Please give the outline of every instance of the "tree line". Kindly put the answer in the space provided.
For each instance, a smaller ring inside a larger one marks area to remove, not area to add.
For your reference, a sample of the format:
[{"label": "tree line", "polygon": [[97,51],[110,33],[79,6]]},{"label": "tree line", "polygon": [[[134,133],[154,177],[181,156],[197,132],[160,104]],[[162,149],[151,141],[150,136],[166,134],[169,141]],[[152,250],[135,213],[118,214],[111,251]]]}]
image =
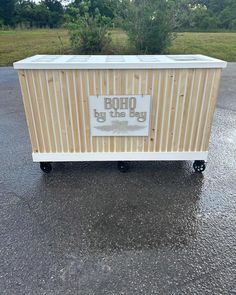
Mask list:
[{"label": "tree line", "polygon": [[[102,17],[106,20],[109,25],[115,27],[122,27],[126,18],[134,13],[135,7],[142,5],[145,7],[151,0],[90,0],[87,6],[88,1],[82,0],[71,0],[66,1],[54,0],[42,0],[37,3],[31,0],[0,0],[0,27],[17,27],[17,26],[29,28],[42,28],[46,27],[51,28],[57,28],[72,22],[79,17],[83,17],[86,10],[84,6],[88,7],[88,13],[95,16],[98,10]],[[174,31],[189,31],[232,30],[236,29],[236,0],[168,0],[166,4],[167,8],[164,12],[168,17]],[[129,13],[131,5],[133,13]],[[154,0],[160,2],[163,0]],[[160,13],[159,17],[163,17]],[[142,17],[142,13],[139,17]]]}]

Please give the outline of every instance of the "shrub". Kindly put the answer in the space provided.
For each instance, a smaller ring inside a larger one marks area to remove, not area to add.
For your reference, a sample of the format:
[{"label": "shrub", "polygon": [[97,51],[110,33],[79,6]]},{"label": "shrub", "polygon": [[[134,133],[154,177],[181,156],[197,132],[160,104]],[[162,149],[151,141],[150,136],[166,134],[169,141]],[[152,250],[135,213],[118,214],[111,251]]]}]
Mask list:
[{"label": "shrub", "polygon": [[101,16],[100,12],[97,9],[94,15],[90,15],[87,11],[83,15],[78,16],[76,20],[72,23],[71,23],[69,27],[70,31],[70,38],[71,44],[76,54],[106,54],[109,52],[111,41],[111,37],[108,31],[109,18]]},{"label": "shrub", "polygon": [[168,6],[168,2],[165,0],[138,0],[130,2],[124,28],[127,32],[130,42],[135,46],[137,53],[152,54],[160,54],[170,45],[173,38],[173,33],[172,35],[173,27],[171,12],[172,11]]}]

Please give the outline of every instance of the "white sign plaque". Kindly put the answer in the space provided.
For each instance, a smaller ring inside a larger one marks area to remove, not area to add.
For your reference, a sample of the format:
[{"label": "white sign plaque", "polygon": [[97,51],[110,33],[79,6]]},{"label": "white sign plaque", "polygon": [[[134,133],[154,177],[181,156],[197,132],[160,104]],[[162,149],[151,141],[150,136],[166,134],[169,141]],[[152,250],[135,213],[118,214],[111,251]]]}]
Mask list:
[{"label": "white sign plaque", "polygon": [[149,136],[150,105],[151,101],[150,95],[131,95],[113,96],[107,95],[109,96],[89,96],[90,125],[91,131],[91,136]]}]

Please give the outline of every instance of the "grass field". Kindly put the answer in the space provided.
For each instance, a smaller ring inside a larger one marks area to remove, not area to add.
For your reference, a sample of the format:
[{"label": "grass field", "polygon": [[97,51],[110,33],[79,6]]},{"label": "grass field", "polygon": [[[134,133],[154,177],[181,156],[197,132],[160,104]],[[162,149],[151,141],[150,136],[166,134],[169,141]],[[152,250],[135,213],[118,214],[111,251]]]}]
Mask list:
[{"label": "grass field", "polygon": [[[38,29],[36,30],[32,30],[0,31],[0,66],[9,66],[15,61],[36,54],[67,54],[72,53],[70,47],[68,34],[66,30],[54,30]],[[199,54],[204,54],[208,55],[229,61],[236,61],[236,33],[178,33],[176,38],[173,42],[172,46],[166,50],[166,54]],[[125,33],[120,30],[115,30],[111,32],[114,45],[114,54],[132,54],[132,50],[128,44],[128,39]]]}]

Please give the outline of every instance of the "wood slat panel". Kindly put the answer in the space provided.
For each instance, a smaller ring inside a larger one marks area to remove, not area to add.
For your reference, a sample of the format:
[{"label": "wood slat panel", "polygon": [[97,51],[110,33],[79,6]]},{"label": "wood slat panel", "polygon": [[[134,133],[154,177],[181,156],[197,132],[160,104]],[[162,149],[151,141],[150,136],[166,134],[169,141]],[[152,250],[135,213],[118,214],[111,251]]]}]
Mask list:
[{"label": "wood slat panel", "polygon": [[[154,69],[146,70],[141,70],[23,70],[19,71],[19,76],[26,116],[33,152],[126,152],[207,151],[209,142],[210,133],[221,73],[221,69],[164,69],[158,70]],[[150,132],[149,137],[90,137],[89,103],[88,99],[89,95],[143,95],[151,95]]]},{"label": "wood slat panel", "polygon": [[201,149],[202,151],[206,151],[208,150],[210,135],[212,124],[214,112],[218,94],[220,81],[221,74],[222,70],[221,69],[217,69],[214,71],[213,82],[209,87],[211,87],[211,94],[208,103],[207,111],[205,115],[205,122],[203,134],[202,138]]},{"label": "wood slat panel", "polygon": [[31,142],[32,146],[32,151],[35,152],[39,152],[39,145],[36,130],[34,117],[34,113],[32,110],[31,100],[30,95],[28,91],[27,79],[25,71],[22,70],[18,72],[18,73],[21,89],[22,94],[23,98],[23,102],[25,111],[27,124],[29,132]]}]

